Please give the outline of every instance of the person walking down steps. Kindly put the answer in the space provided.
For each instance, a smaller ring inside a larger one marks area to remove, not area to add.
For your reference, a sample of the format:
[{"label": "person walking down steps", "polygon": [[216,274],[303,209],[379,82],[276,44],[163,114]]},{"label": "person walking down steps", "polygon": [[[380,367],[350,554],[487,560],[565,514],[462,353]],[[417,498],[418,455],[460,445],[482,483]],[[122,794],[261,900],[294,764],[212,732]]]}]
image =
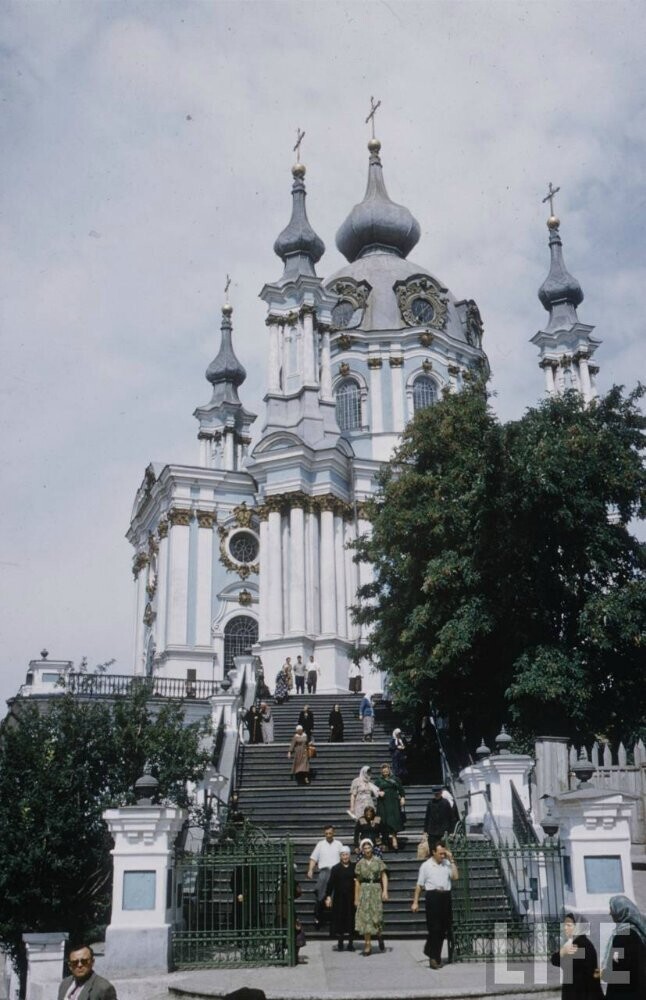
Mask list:
[{"label": "person walking down steps", "polygon": [[373,742],[374,720],[374,710],[371,699],[368,695],[364,695],[360,704],[359,711],[359,715],[363,725],[363,742]]}]

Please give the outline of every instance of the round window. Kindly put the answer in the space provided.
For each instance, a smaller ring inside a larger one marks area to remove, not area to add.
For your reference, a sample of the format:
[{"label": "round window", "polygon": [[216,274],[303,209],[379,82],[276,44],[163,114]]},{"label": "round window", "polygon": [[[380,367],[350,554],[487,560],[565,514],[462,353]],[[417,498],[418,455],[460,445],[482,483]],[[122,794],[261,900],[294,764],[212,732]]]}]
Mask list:
[{"label": "round window", "polygon": [[244,563],[251,563],[257,558],[259,550],[259,545],[258,538],[252,533],[248,531],[240,531],[233,535],[229,541],[229,550],[231,555],[237,562]]},{"label": "round window", "polygon": [[432,304],[426,299],[421,297],[417,297],[411,302],[410,310],[416,321],[421,324],[426,324],[432,322],[434,315],[434,309]]},{"label": "round window", "polygon": [[355,309],[352,303],[346,300],[342,300],[333,307],[332,312],[332,319],[335,326],[340,329],[348,327],[354,315]]}]

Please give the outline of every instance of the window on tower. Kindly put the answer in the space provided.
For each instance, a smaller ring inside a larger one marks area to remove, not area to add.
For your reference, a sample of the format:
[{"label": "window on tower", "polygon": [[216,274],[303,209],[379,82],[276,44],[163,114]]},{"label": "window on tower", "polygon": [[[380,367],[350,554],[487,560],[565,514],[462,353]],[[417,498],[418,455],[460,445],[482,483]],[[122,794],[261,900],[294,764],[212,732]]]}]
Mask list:
[{"label": "window on tower", "polygon": [[338,425],[342,431],[361,429],[361,398],[359,384],[353,379],[345,379],[338,386],[336,392],[336,412]]},{"label": "window on tower", "polygon": [[413,408],[414,412],[432,405],[437,400],[437,389],[436,384],[433,379],[426,375],[421,375],[416,378],[413,387]]},{"label": "window on tower", "polygon": [[256,620],[246,615],[239,615],[232,618],[224,627],[224,667],[225,671],[235,667],[234,657],[249,652],[258,639],[258,624]]}]

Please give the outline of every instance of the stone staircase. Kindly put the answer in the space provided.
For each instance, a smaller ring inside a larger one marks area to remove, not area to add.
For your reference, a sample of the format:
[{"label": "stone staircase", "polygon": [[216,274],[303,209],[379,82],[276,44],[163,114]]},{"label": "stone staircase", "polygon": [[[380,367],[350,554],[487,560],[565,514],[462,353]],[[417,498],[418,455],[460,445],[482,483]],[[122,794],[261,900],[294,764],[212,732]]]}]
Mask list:
[{"label": "stone staircase", "polygon": [[[273,707],[275,742],[269,745],[245,745],[240,756],[237,776],[241,810],[247,818],[264,829],[270,837],[281,838],[289,836],[294,846],[297,876],[303,892],[297,908],[308,934],[313,936],[314,884],[306,878],[308,858],[326,823],[334,823],[339,839],[352,846],[354,822],[347,813],[350,783],[363,765],[370,764],[376,774],[381,763],[389,760],[388,741],[395,723],[391,718],[376,717],[374,743],[362,743],[362,725],[357,716],[360,699],[357,695],[321,695],[291,696],[286,704]],[[416,849],[421,836],[425,810],[430,794],[430,785],[437,780],[436,762],[429,761],[427,784],[406,786],[407,827],[400,839],[401,851],[384,853],[390,876],[390,899],[385,910],[386,933],[392,937],[422,936],[425,932],[424,915],[409,911],[419,864],[416,859]],[[291,763],[287,758],[287,748],[304,704],[309,704],[315,720],[314,737],[319,754],[311,763],[312,773],[310,786],[298,786],[291,778]],[[340,705],[345,725],[345,743],[328,744],[327,718],[335,702]]]}]

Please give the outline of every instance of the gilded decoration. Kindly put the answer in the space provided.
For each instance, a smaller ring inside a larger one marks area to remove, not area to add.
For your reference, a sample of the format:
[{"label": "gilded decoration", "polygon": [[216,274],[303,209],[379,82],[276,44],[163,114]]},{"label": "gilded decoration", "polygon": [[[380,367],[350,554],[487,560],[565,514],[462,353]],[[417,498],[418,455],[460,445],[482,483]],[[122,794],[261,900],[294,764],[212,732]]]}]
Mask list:
[{"label": "gilded decoration", "polygon": [[422,346],[427,348],[430,347],[434,340],[434,336],[430,330],[424,330],[419,336],[419,341]]},{"label": "gilded decoration", "polygon": [[159,521],[157,528],[157,533],[160,540],[167,537],[169,525],[168,520],[165,518]]},{"label": "gilded decoration", "polygon": [[159,544],[152,531],[149,531],[148,536],[148,551],[151,556],[157,553],[159,549]]},{"label": "gilded decoration", "polygon": [[355,310],[365,308],[371,288],[370,284],[365,281],[358,282],[350,278],[340,278],[330,286],[330,290],[341,299],[349,301],[353,306]]},{"label": "gilded decoration", "polygon": [[422,363],[422,370],[426,373],[431,372],[433,369],[433,365],[431,361],[427,359],[425,359]]},{"label": "gilded decoration", "polygon": [[459,365],[450,362],[447,366],[448,373],[452,376],[458,376],[460,373],[460,369]]},{"label": "gilded decoration", "polygon": [[362,520],[370,520],[369,513],[370,515],[370,506],[371,506],[369,501],[359,501],[356,506],[357,512],[357,517]]},{"label": "gilded decoration", "polygon": [[397,282],[393,287],[398,300],[400,312],[405,323],[411,327],[420,326],[419,320],[412,311],[413,302],[417,299],[421,299],[430,304],[433,310],[432,326],[436,329],[444,329],[447,321],[448,307],[445,288],[431,278],[423,275],[414,276],[403,282]]},{"label": "gilded decoration", "polygon": [[481,347],[484,330],[484,326],[478,306],[472,299],[467,302],[466,319],[466,335],[468,343],[472,346],[477,348]]},{"label": "gilded decoration", "polygon": [[168,520],[172,526],[189,526],[193,516],[193,510],[181,508],[171,508],[168,512]]},{"label": "gilded decoration", "polygon": [[403,356],[391,356],[389,359],[389,364],[391,368],[399,368],[403,367],[404,361]]},{"label": "gilded decoration", "polygon": [[155,620],[156,616],[156,612],[154,611],[150,602],[148,602],[145,608],[143,618],[143,622],[146,626],[150,627]]},{"label": "gilded decoration", "polygon": [[374,356],[368,358],[367,362],[367,366],[369,370],[381,369],[383,365],[383,359],[380,357]]},{"label": "gilded decoration", "polygon": [[568,355],[564,355],[560,360],[559,365],[565,369],[570,367],[572,363],[572,356]]},{"label": "gilded decoration", "polygon": [[261,520],[266,520],[270,512],[276,512],[287,515],[292,507],[300,507],[308,513],[318,513],[322,511],[330,511],[349,520],[355,515],[353,505],[332,494],[310,496],[299,491],[295,491],[282,494],[274,494],[266,498],[264,504],[255,512]]},{"label": "gilded decoration", "polygon": [[216,521],[216,516],[213,511],[197,510],[196,515],[197,521],[200,528],[212,529]]},{"label": "gilded decoration", "polygon": [[244,501],[240,505],[233,508],[233,514],[238,525],[241,527],[251,528],[254,512],[248,508],[246,502]]},{"label": "gilded decoration", "polygon": [[149,563],[149,556],[145,551],[140,551],[135,556],[133,560],[133,565],[132,569],[134,578],[137,579],[139,572]]},{"label": "gilded decoration", "polygon": [[244,588],[239,592],[238,597],[238,601],[241,606],[247,607],[251,605],[253,600],[251,592]]},{"label": "gilded decoration", "polygon": [[337,345],[340,350],[345,351],[349,350],[352,343],[352,339],[349,335],[345,334],[340,334],[337,340]]},{"label": "gilded decoration", "polygon": [[350,365],[346,362],[342,362],[339,366],[339,372],[341,376],[345,376],[349,374],[350,370]]}]

